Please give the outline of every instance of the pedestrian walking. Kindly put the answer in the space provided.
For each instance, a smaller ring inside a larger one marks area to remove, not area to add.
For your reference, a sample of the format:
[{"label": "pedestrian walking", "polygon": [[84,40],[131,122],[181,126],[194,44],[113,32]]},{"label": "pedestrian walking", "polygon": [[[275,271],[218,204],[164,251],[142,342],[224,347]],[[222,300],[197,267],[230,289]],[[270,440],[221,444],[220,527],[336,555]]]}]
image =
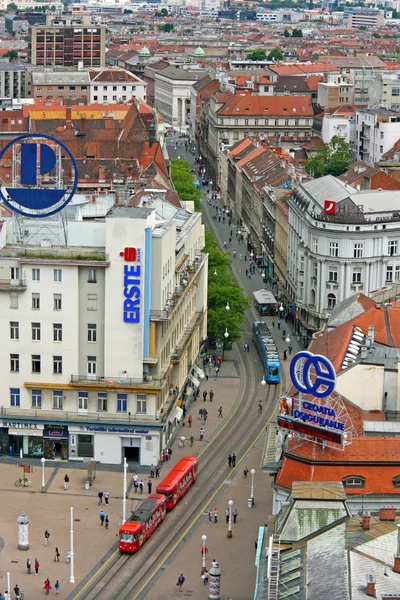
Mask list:
[{"label": "pedestrian walking", "polygon": [[152,464],[150,468],[150,477],[153,478],[154,478],[155,474],[155,468],[153,464]]},{"label": "pedestrian walking", "polygon": [[45,583],[44,581],[44,585],[43,589],[45,590],[45,593],[47,596],[52,588],[51,583],[49,579],[46,579]]},{"label": "pedestrian walking", "polygon": [[218,417],[223,418],[222,411],[223,410],[221,405],[218,410]]},{"label": "pedestrian walking", "polygon": [[279,331],[281,323],[280,319],[279,318],[277,321],[277,327]]},{"label": "pedestrian walking", "polygon": [[36,575],[38,575],[40,566],[39,562],[37,558],[35,558],[34,566],[35,574]]},{"label": "pedestrian walking", "polygon": [[60,590],[60,584],[58,580],[57,580],[54,586],[55,590],[56,590],[56,594],[58,594]]},{"label": "pedestrian walking", "polygon": [[212,567],[214,568],[219,567],[218,561],[215,559],[213,559],[212,563]]},{"label": "pedestrian walking", "polygon": [[59,549],[58,551],[58,547],[56,547],[55,550],[54,558],[54,562],[59,562],[60,554]]},{"label": "pedestrian walking", "polygon": [[273,317],[272,322],[272,326],[275,327],[275,320]]},{"label": "pedestrian walking", "polygon": [[181,436],[179,442],[179,446],[182,448],[186,447],[185,446],[185,440],[186,440],[185,436]]},{"label": "pedestrian walking", "polygon": [[144,487],[144,484],[142,480],[141,479],[139,483],[139,487],[140,495],[144,494],[143,493]]},{"label": "pedestrian walking", "polygon": [[188,420],[189,428],[191,428],[193,419],[191,415],[189,415]]},{"label": "pedestrian walking", "polygon": [[232,466],[235,467],[236,465],[236,455],[234,452],[232,455]]},{"label": "pedestrian walking", "polygon": [[107,514],[105,517],[105,528],[108,529],[109,527],[109,518]]},{"label": "pedestrian walking", "polygon": [[206,402],[207,398],[207,391],[204,390],[203,393],[203,401]]},{"label": "pedestrian walking", "polygon": [[282,339],[285,340],[286,336],[286,331],[287,330],[283,329],[282,334]]},{"label": "pedestrian walking", "polygon": [[231,454],[229,454],[228,459],[228,467],[230,468],[232,465],[232,458]]},{"label": "pedestrian walking", "polygon": [[134,473],[132,477],[135,493],[137,493],[138,489],[138,485],[139,485],[138,481],[138,477],[136,473]]},{"label": "pedestrian walking", "polygon": [[100,523],[101,521],[101,526],[103,526],[104,525],[105,515],[104,511],[101,508],[99,515]]},{"label": "pedestrian walking", "polygon": [[105,491],[103,495],[105,502],[105,504],[108,505],[109,503],[109,494],[107,490],[106,493]]},{"label": "pedestrian walking", "polygon": [[213,517],[213,511],[211,508],[208,513],[208,517],[209,523],[212,523]]},{"label": "pedestrian walking", "polygon": [[235,508],[233,512],[233,518],[235,524],[237,519],[238,513],[238,512],[236,508]]},{"label": "pedestrian walking", "polygon": [[205,409],[201,408],[199,410],[199,419],[201,420],[203,418],[203,414],[204,410]]},{"label": "pedestrian walking", "polygon": [[102,504],[103,496],[103,492],[99,491],[101,492],[98,492],[98,505]]},{"label": "pedestrian walking", "polygon": [[216,377],[218,377],[219,372],[220,368],[218,366],[216,367],[215,368]]},{"label": "pedestrian walking", "polygon": [[208,411],[204,410],[203,413],[203,423],[205,426],[208,416]]},{"label": "pedestrian walking", "polygon": [[283,352],[283,359],[286,360],[287,360],[287,352],[285,349]]},{"label": "pedestrian walking", "polygon": [[229,509],[226,509],[225,514],[226,519],[226,523],[230,522],[229,521],[230,512]]},{"label": "pedestrian walking", "polygon": [[26,563],[27,569],[27,574],[31,574],[31,562],[29,558],[28,558]]},{"label": "pedestrian walking", "polygon": [[20,599],[20,590],[18,584],[16,584],[14,588],[15,599],[18,600]]},{"label": "pedestrian walking", "polygon": [[218,512],[216,508],[215,508],[213,513],[214,515],[214,523],[217,523],[218,521]]},{"label": "pedestrian walking", "polygon": [[44,533],[44,539],[45,537],[44,546],[47,546],[50,542],[49,543],[50,534],[47,530],[47,528]]},{"label": "pedestrian walking", "polygon": [[293,348],[291,344],[290,343],[288,347],[289,355],[293,354],[292,353]]},{"label": "pedestrian walking", "polygon": [[66,474],[64,477],[64,490],[68,490],[69,484],[69,480],[70,482],[69,476]]},{"label": "pedestrian walking", "polygon": [[200,441],[203,441],[204,437],[204,430],[202,427],[200,430]]},{"label": "pedestrian walking", "polygon": [[257,551],[258,545],[258,541],[257,539],[254,541],[255,551]]},{"label": "pedestrian walking", "polygon": [[205,372],[206,380],[207,382],[209,378],[209,374],[210,372],[208,368]]},{"label": "pedestrian walking", "polygon": [[209,579],[208,573],[206,570],[201,576],[202,579],[205,586],[207,584]]},{"label": "pedestrian walking", "polygon": [[182,573],[178,578],[177,583],[178,584],[176,584],[181,592],[183,591],[183,585],[185,581],[185,578]]},{"label": "pedestrian walking", "polygon": [[211,389],[209,394],[210,400],[211,403],[213,401],[214,393],[212,389]]},{"label": "pedestrian walking", "polygon": [[160,467],[157,465],[155,469],[155,477],[158,478],[159,478],[160,472]]},{"label": "pedestrian walking", "polygon": [[260,399],[259,403],[258,408],[259,406],[259,411],[261,414],[263,406],[262,403],[262,402]]},{"label": "pedestrian walking", "polygon": [[152,482],[149,478],[149,480],[147,484],[148,490],[148,494],[150,495],[152,491]]},{"label": "pedestrian walking", "polygon": [[193,447],[194,441],[194,437],[192,434],[190,437],[190,443],[191,447]]}]

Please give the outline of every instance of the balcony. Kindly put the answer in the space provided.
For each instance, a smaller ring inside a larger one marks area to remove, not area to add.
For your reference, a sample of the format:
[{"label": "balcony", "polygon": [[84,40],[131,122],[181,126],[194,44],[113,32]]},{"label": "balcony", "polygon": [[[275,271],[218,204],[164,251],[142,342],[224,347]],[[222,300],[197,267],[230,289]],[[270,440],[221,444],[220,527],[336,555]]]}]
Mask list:
[{"label": "balcony", "polygon": [[179,341],[179,344],[175,347],[175,351],[171,355],[171,362],[178,362],[186,350],[189,343],[194,332],[201,322],[203,318],[205,313],[201,312],[202,313],[197,313],[193,321],[185,328],[184,332]]},{"label": "balcony", "polygon": [[50,410],[31,408],[33,409],[23,409],[12,407],[1,407],[0,416],[19,419],[39,419],[52,422],[53,423],[58,421],[62,423],[66,421],[74,421],[106,423],[132,423],[153,422],[157,420],[157,415],[124,413],[110,413],[106,411],[92,412],[77,411],[75,410],[67,411],[56,409]]},{"label": "balcony", "polygon": [[76,387],[80,387],[84,386],[88,388],[102,388],[106,391],[117,388],[136,387],[142,385],[146,387],[150,387],[159,388],[163,386],[165,379],[156,379],[149,375],[142,378],[131,378],[123,376],[114,377],[90,375],[71,375],[70,383]]},{"label": "balcony", "polygon": [[9,292],[11,291],[20,292],[25,291],[27,287],[25,279],[0,279],[0,292],[3,291]]}]

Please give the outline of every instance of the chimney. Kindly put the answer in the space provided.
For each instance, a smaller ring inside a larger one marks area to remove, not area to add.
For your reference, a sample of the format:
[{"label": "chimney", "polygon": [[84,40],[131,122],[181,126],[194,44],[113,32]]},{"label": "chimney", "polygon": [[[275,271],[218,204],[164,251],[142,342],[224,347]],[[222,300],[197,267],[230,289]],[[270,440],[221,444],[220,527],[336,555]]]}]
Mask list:
[{"label": "chimney", "polygon": [[80,122],[80,133],[81,135],[85,135],[86,133],[86,119],[83,117],[81,117]]},{"label": "chimney", "polygon": [[380,521],[395,521],[396,517],[396,508],[394,507],[383,507],[381,508],[380,509]]},{"label": "chimney", "polygon": [[375,327],[373,325],[368,327],[368,331],[367,338],[368,336],[371,340],[372,345],[374,343]]},{"label": "chimney", "polygon": [[394,562],[393,571],[396,573],[400,573],[400,525],[397,525],[398,530],[397,545],[397,550],[396,554],[394,558]]},{"label": "chimney", "polygon": [[375,579],[373,575],[367,575],[367,585],[366,592],[367,596],[374,597],[376,597],[376,592],[375,585],[376,587],[375,580]]},{"label": "chimney", "polygon": [[66,109],[66,127],[70,129],[72,128],[72,108],[71,106],[67,106]]},{"label": "chimney", "polygon": [[371,521],[370,513],[367,511],[366,510],[363,514],[362,524],[362,528],[365,530],[370,530],[370,519]]}]

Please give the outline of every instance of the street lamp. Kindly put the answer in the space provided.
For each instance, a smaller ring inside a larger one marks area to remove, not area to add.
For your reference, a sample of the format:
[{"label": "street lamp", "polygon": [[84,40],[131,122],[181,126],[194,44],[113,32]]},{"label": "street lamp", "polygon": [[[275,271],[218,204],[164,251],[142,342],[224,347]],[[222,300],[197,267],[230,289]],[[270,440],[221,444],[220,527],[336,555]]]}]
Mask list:
[{"label": "street lamp", "polygon": [[203,534],[202,539],[202,574],[206,572],[206,551],[207,553],[206,544],[207,536]]},{"label": "street lamp", "polygon": [[231,500],[228,501],[229,510],[228,529],[227,537],[230,538],[232,538],[232,511],[233,501]]},{"label": "street lamp", "polygon": [[254,500],[254,481],[255,469],[251,469],[251,501],[253,507],[255,503]]},{"label": "street lamp", "polygon": [[74,519],[73,514],[73,507],[71,507],[70,510],[70,564],[70,582],[71,584],[75,583],[74,570],[74,540],[73,519]]},{"label": "street lamp", "polygon": [[44,471],[46,459],[43,457],[41,458],[42,470],[42,487],[41,492],[45,492],[45,484],[46,486],[45,479],[45,469]]},{"label": "street lamp", "polygon": [[228,312],[230,310],[230,307],[228,301],[226,306],[227,307],[225,307]]},{"label": "street lamp", "polygon": [[214,276],[217,276],[217,271],[215,268],[213,275],[214,273]]},{"label": "street lamp", "polygon": [[224,358],[225,342],[229,337],[229,333],[227,329],[227,327],[224,334],[225,341],[224,339],[223,344],[223,360]]},{"label": "street lamp", "polygon": [[127,492],[126,494],[127,488],[127,460],[125,456],[124,458],[123,471],[123,485],[122,516],[122,523],[126,523],[126,504],[127,498],[126,500]]},{"label": "street lamp", "polygon": [[266,385],[266,381],[264,375],[263,378],[261,381],[261,385],[264,386]]},{"label": "street lamp", "polygon": [[288,335],[285,340],[286,343],[289,344],[290,344],[291,341],[289,335]]}]

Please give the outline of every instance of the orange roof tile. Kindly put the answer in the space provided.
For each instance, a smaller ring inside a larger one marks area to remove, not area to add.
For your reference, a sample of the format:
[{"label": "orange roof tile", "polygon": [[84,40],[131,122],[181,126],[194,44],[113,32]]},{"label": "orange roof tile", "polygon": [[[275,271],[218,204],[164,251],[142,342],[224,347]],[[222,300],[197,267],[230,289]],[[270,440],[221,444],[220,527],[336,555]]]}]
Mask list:
[{"label": "orange roof tile", "polygon": [[292,115],[313,117],[313,113],[310,98],[306,96],[242,96],[234,95],[217,111],[219,116],[245,116],[249,115],[262,116],[287,116]]}]

